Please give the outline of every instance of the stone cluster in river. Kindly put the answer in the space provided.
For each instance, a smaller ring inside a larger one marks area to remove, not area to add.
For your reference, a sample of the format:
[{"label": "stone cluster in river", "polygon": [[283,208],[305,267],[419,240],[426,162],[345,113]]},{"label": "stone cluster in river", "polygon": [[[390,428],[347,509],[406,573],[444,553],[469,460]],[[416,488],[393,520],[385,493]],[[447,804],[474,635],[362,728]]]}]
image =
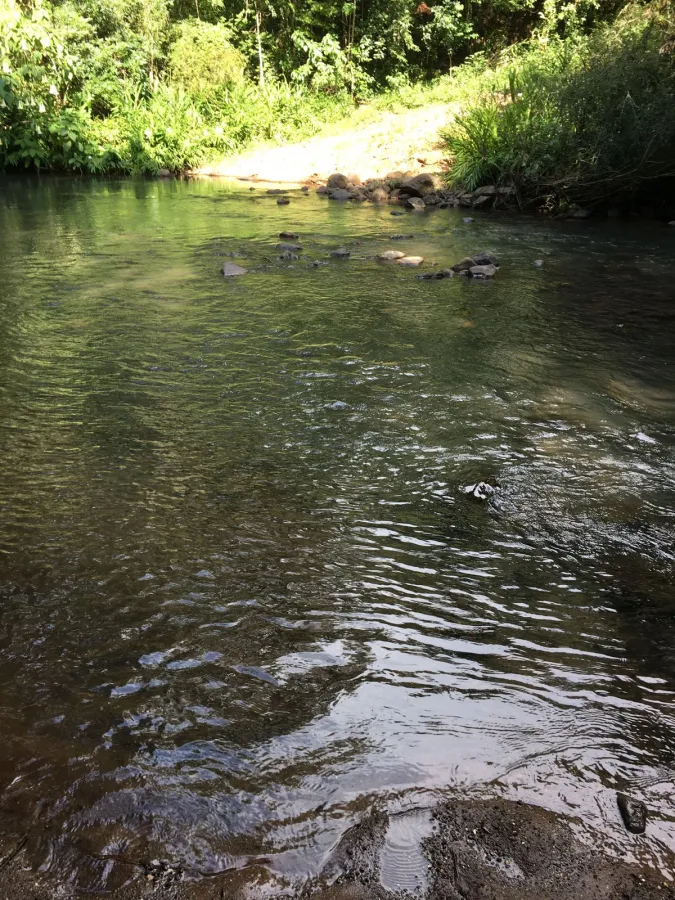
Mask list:
[{"label": "stone cluster in river", "polygon": [[414,211],[422,211],[430,207],[441,208],[462,207],[487,208],[511,197],[514,193],[513,187],[483,186],[473,192],[447,189],[442,179],[427,173],[415,175],[411,172],[391,172],[383,178],[368,179],[364,183],[358,175],[335,173],[329,177],[326,183],[317,189],[317,193],[328,196],[331,200],[344,202],[348,201],[361,202],[369,201],[376,204],[395,203]]},{"label": "stone cluster in river", "polygon": [[[499,263],[495,255],[488,251],[482,251],[471,256],[467,256],[449,268],[437,268],[433,271],[420,274],[418,278],[425,280],[449,278],[459,275],[480,279],[494,278],[499,268]],[[285,230],[278,233],[280,240],[274,247],[278,251],[277,260],[293,262],[299,260],[304,247],[299,242],[299,233]],[[374,259],[386,264],[393,264],[405,267],[420,267],[425,261],[425,257],[394,249],[386,249],[377,254]],[[249,270],[233,262],[224,262],[221,268],[222,275],[227,278],[248,274]],[[347,260],[351,258],[351,251],[344,245],[328,251],[329,257],[339,260]],[[391,236],[391,240],[413,240],[414,234],[400,234]],[[311,268],[326,265],[328,260],[307,260]],[[239,252],[229,252],[227,256],[241,256]],[[268,264],[274,262],[270,256],[264,256]]]}]

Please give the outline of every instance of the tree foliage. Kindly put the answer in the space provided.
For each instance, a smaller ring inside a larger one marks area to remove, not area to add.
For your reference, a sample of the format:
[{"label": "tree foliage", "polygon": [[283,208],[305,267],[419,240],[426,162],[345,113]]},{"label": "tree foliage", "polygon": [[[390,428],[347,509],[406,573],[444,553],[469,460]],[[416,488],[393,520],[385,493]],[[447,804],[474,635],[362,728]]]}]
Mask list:
[{"label": "tree foliage", "polygon": [[[88,170],[154,171],[161,167],[179,169],[261,139],[299,138],[315,132],[326,119],[339,119],[351,106],[387,90],[403,94],[414,83],[453,71],[466,59],[486,61],[501,48],[536,36],[551,78],[534,64],[520,65],[516,74],[527,101],[485,106],[466,117],[450,139],[460,167],[471,168],[469,143],[499,142],[506,129],[515,128],[543,146],[550,138],[543,125],[535,138],[530,122],[540,122],[545,103],[573,108],[575,90],[590,91],[585,118],[618,95],[594,92],[591,78],[584,79],[580,50],[556,67],[551,48],[575,41],[617,14],[622,0],[235,0],[0,0],[0,165]],[[620,72],[608,53],[605,61],[617,78]],[[645,124],[637,105],[633,116]],[[563,141],[562,127],[554,140]]]}]

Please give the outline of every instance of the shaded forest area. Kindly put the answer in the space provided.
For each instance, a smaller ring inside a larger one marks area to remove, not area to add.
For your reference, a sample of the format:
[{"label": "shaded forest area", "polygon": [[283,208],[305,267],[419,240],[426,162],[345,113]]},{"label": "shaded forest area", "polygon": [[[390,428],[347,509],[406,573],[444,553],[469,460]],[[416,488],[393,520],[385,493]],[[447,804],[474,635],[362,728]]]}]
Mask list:
[{"label": "shaded forest area", "polygon": [[183,170],[263,140],[282,142],[311,136],[327,123],[345,121],[356,106],[365,103],[394,109],[442,99],[460,101],[463,112],[443,130],[452,184],[470,189],[486,183],[508,185],[519,205],[547,207],[576,202],[590,205],[654,196],[668,203],[675,171],[675,17],[669,0],[627,4],[612,0],[297,0],[0,0],[0,167],[132,173]]}]

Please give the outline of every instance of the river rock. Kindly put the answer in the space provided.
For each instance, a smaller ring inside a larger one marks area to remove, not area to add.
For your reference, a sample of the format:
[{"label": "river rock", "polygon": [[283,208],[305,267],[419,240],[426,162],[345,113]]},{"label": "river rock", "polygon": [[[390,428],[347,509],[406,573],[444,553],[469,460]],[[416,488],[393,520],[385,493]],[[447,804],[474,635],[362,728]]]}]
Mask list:
[{"label": "river rock", "polygon": [[645,804],[623,793],[618,792],[617,795],[617,802],[625,827],[631,832],[635,834],[641,834],[646,831],[647,811]]},{"label": "river rock", "polygon": [[290,200],[286,197],[280,197],[276,200],[277,205],[288,205],[290,204]]},{"label": "river rock", "polygon": [[541,259],[537,259],[533,261],[533,266],[539,268],[543,267],[544,263],[545,262]]},{"label": "river rock", "polygon": [[344,247],[340,247],[335,250],[331,251],[331,256],[335,258],[344,259],[349,258],[351,252]]},{"label": "river rock", "polygon": [[281,231],[278,236],[282,239],[293,241],[299,239],[299,234],[294,232],[288,231]]},{"label": "river rock", "polygon": [[436,272],[426,273],[421,274],[416,277],[421,280],[441,280],[447,278],[454,277],[455,273],[449,269],[441,269]]},{"label": "river rock", "polygon": [[473,223],[474,219],[471,217],[464,217],[463,220],[464,224],[469,224]]},{"label": "river rock", "polygon": [[476,266],[481,266],[492,265],[498,268],[499,264],[496,256],[488,251],[482,251],[473,255],[472,258]]},{"label": "river rock", "polygon": [[575,210],[568,214],[568,218],[579,219],[585,219],[589,218],[592,214],[591,210],[583,208],[580,208]]},{"label": "river rock", "polygon": [[348,183],[354,187],[361,186],[362,181],[359,175],[355,173],[350,173],[347,177]]},{"label": "river rock", "polygon": [[349,191],[349,199],[358,202],[364,202],[368,199],[366,194],[364,190],[357,188]]},{"label": "river rock", "polygon": [[411,234],[395,234],[390,236],[391,241],[392,240],[404,240],[413,239],[415,235]]},{"label": "river rock", "polygon": [[390,215],[395,216],[402,216],[404,215],[403,211],[397,210],[392,210],[390,213]]},{"label": "river rock", "polygon": [[320,195],[326,195],[328,192],[328,187],[324,185],[317,187],[316,193]]},{"label": "river rock", "polygon": [[465,487],[464,488],[464,494],[471,499],[483,502],[489,500],[495,493],[495,488],[487,482],[482,481]]},{"label": "river rock", "polygon": [[224,277],[231,277],[238,276],[246,274],[248,270],[234,263],[227,262],[223,264],[221,271]]},{"label": "river rock", "polygon": [[472,267],[476,265],[475,260],[471,257],[465,257],[456,264],[451,267],[456,273],[464,272],[468,272]]},{"label": "river rock", "polygon": [[289,250],[287,250],[280,254],[279,259],[284,260],[299,260],[298,254],[293,252]]},{"label": "river rock", "polygon": [[378,259],[386,261],[395,261],[401,259],[405,257],[405,253],[395,250],[388,250],[378,255]]},{"label": "river rock", "polygon": [[347,189],[350,180],[345,175],[338,173],[334,173],[329,178],[327,182],[327,190],[343,189]]},{"label": "river rock", "polygon": [[469,271],[471,276],[475,278],[493,278],[497,272],[497,267],[493,265],[476,265],[471,267]]},{"label": "river rock", "polygon": [[328,195],[331,200],[344,202],[350,200],[350,193],[348,189],[330,189]]},{"label": "river rock", "polygon": [[408,208],[417,211],[423,211],[425,208],[425,203],[423,199],[416,197],[409,197],[404,201],[404,205]]},{"label": "river rock", "polygon": [[396,261],[399,265],[408,266],[419,266],[424,260],[424,258],[419,256],[404,256]]},{"label": "river rock", "polygon": [[276,245],[276,249],[283,251],[291,251],[293,252],[302,250],[304,248],[300,245],[295,243],[281,242]]},{"label": "river rock", "polygon": [[416,197],[422,199],[434,190],[434,180],[432,176],[428,174],[421,174],[410,178],[406,178],[402,183],[400,187],[402,192],[407,194],[411,197]]},{"label": "river rock", "polygon": [[370,199],[371,198],[372,202],[377,203],[383,203],[389,201],[389,194],[385,188],[378,186],[372,190]]},{"label": "river rock", "polygon": [[160,168],[157,172],[158,177],[163,178],[170,178],[172,174],[170,170],[165,168]]}]

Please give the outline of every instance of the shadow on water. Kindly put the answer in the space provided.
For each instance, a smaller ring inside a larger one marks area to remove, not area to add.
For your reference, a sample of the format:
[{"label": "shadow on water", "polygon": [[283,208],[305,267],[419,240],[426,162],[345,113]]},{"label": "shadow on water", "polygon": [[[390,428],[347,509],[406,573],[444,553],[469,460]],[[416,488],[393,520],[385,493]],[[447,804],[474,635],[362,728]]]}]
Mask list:
[{"label": "shadow on water", "polygon": [[[672,235],[649,228],[484,217],[467,226],[455,210],[405,219],[405,249],[445,266],[473,250],[492,248],[503,262],[494,284],[458,279],[430,282],[374,258],[402,226],[383,209],[346,207],[299,195],[285,208],[261,192],[235,191],[218,183],[37,180],[6,181],[0,213],[4,293],[0,299],[0,581],[2,826],[9,842],[30,827],[25,850],[32,864],[86,887],[111,889],[136,876],[139,859],[172,859],[195,876],[249,863],[291,880],[315,874],[341,834],[374,797],[389,806],[454,792],[497,792],[576,816],[619,853],[658,864],[675,845],[672,817],[672,614],[675,387],[673,370]],[[652,810],[649,841],[630,845],[617,823],[612,787],[638,789]],[[463,487],[490,476],[500,484],[489,504],[471,503]],[[285,228],[301,233],[299,260],[280,260],[276,234]],[[217,272],[227,258],[250,268],[245,278],[223,280]],[[345,243],[352,259],[332,260],[330,250]]]}]

